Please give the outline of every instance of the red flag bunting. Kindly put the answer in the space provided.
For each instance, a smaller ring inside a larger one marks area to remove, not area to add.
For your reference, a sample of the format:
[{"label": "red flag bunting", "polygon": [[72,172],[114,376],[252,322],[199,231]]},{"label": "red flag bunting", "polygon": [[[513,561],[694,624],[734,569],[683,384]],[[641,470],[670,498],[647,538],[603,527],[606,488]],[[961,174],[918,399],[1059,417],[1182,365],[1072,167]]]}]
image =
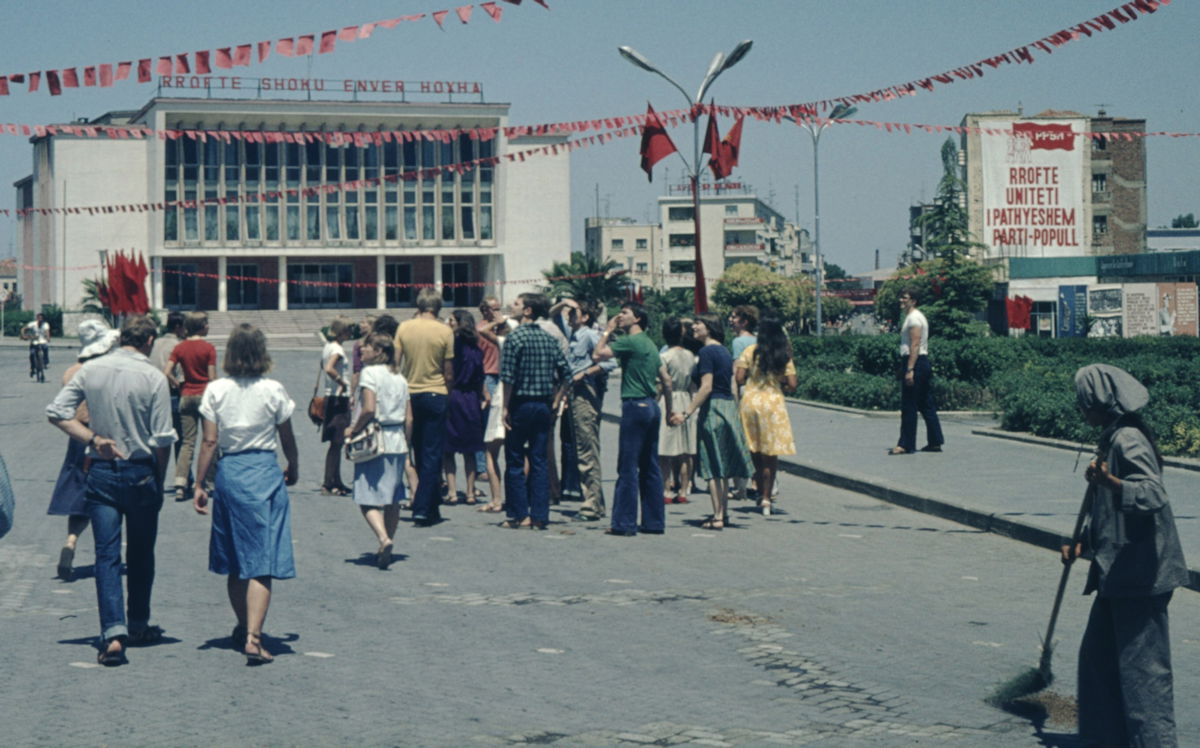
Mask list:
[{"label": "red flag bunting", "polygon": [[462,23],[465,24],[469,23],[469,22],[474,6],[470,5],[456,7],[456,13]]},{"label": "red flag bunting", "polygon": [[501,19],[503,9],[494,2],[485,2],[480,4],[480,6],[494,21],[499,22]]},{"label": "red flag bunting", "polygon": [[443,23],[444,18],[448,15],[448,11],[444,10],[439,11],[435,11],[431,13],[432,17],[440,28],[444,28]]}]

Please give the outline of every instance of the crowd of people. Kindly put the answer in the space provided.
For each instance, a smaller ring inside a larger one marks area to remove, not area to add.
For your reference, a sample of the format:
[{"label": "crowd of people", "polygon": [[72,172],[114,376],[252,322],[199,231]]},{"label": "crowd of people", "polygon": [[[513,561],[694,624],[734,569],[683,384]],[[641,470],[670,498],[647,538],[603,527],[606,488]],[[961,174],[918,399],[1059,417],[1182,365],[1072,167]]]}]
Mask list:
[{"label": "crowd of people", "polygon": [[[388,313],[363,320],[357,328],[342,317],[331,323],[309,412],[329,445],[321,490],[329,496],[352,496],[376,541],[375,563],[387,569],[404,507],[418,528],[440,522],[442,505],[458,503],[456,456],[463,456],[467,503],[477,503],[476,479],[485,480],[491,493],[479,512],[504,512],[503,528],[545,530],[553,503],[576,497],[575,521],[596,522],[609,515],[601,480],[599,418],[610,372],[621,367],[617,474],[607,535],[664,534],[666,503],[687,503],[696,478],[706,481],[713,511],[698,524],[709,531],[729,527],[729,498],[751,496],[766,515],[775,503],[778,457],[796,452],[783,392],[797,386],[791,346],[781,319],[748,306],[735,307],[726,320],[707,314],[661,321],[662,347],[649,338],[649,315],[640,304],[626,302],[601,330],[595,301],[521,293],[506,316],[492,296],[480,304],[480,319],[461,309],[442,321],[440,292],[422,288],[415,317],[400,323]],[[229,640],[253,666],[273,661],[262,634],[275,580],[295,577],[287,487],[298,482],[298,455],[291,419],[296,405],[281,383],[266,377],[272,363],[263,331],[241,323],[227,340],[220,379],[204,313],[170,314],[165,335],[145,315],[127,318],[118,333],[95,319],[80,324],[78,361],[62,375],[63,387],[45,412],[70,439],[48,512],[68,517],[67,538],[58,558],[59,576],[70,577],[78,537],[91,524],[100,626],[98,662],[108,667],[126,663],[126,647],[161,641],[164,631],[150,621],[157,527],[171,447],[177,447],[172,493],[212,519],[208,569],[224,576],[236,623]],[[1128,742],[1168,740],[1175,734],[1166,605],[1189,576],[1162,481],[1162,456],[1139,410],[1149,401],[1146,389],[1122,369],[1095,363],[1076,373],[1077,402],[1087,423],[1103,428],[1075,540],[1061,549],[1065,564],[1086,553],[1093,559],[1086,591],[1097,594],[1080,651],[1080,733],[1100,740],[1123,735]],[[930,394],[929,327],[913,289],[900,295],[906,318],[896,372],[904,387],[900,442],[889,454],[915,452],[916,413],[925,417],[929,451],[940,451],[944,440]],[[341,461],[353,463],[351,487],[341,483]],[[558,429],[562,465],[558,470],[554,432]]]}]

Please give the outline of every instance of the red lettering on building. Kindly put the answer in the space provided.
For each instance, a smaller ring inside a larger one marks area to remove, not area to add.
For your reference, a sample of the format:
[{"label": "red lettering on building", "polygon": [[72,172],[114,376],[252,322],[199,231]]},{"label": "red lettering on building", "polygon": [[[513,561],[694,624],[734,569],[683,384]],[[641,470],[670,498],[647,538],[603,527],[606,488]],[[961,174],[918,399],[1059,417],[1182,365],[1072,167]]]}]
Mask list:
[{"label": "red lettering on building", "polygon": [[1075,149],[1075,138],[1070,124],[1041,124],[1033,122],[1015,122],[1013,126],[1014,136],[1029,138],[1031,149],[1041,149],[1048,150],[1057,149],[1070,151]]}]

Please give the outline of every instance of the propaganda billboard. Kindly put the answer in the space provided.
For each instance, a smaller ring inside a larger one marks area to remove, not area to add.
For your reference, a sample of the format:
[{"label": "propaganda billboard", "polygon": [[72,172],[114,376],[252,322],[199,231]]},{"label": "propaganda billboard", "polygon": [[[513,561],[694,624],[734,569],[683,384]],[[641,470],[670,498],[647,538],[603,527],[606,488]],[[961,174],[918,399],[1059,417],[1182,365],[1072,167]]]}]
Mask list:
[{"label": "propaganda billboard", "polygon": [[977,238],[987,246],[989,257],[1046,257],[1083,255],[1088,246],[1085,228],[1084,169],[1089,140],[1078,135],[1086,131],[1086,119],[1057,120],[988,120],[988,129],[1010,131],[1000,134],[981,133],[983,227]]}]

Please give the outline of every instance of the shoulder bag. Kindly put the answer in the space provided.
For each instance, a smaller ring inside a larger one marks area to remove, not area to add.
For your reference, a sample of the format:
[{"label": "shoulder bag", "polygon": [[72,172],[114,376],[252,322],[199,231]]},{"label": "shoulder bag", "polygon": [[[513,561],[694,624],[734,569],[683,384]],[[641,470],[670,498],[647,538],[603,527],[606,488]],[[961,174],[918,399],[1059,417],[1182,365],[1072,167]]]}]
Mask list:
[{"label": "shoulder bag", "polygon": [[346,440],[344,448],[346,459],[352,463],[362,463],[374,459],[383,453],[383,436],[382,429],[378,421],[372,420],[361,430]]}]

